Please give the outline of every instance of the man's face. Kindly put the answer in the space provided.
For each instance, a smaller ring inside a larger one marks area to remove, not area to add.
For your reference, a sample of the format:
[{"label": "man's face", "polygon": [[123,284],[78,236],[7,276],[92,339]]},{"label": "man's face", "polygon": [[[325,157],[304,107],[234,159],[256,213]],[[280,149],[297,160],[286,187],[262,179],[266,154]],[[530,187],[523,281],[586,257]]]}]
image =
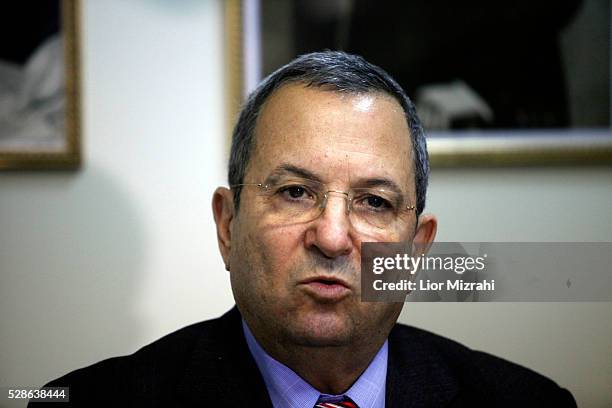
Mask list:
[{"label": "man's face", "polygon": [[[408,214],[403,223],[385,229],[357,230],[347,211],[347,201],[343,194],[330,193],[325,209],[318,218],[304,222],[279,222],[269,214],[275,211],[256,186],[247,186],[242,190],[240,210],[231,220],[229,260],[232,288],[237,304],[249,326],[259,340],[306,346],[330,346],[347,345],[385,337],[401,311],[402,303],[366,303],[360,301],[360,262],[361,242],[384,241],[405,241],[412,240],[417,219],[413,211]],[[402,108],[392,97],[382,94],[344,94],[293,84],[283,86],[272,95],[264,105],[256,127],[256,144],[243,183],[263,183],[272,178],[315,177],[327,185],[326,190],[347,191],[352,188],[374,185],[382,181],[394,184],[411,204],[416,203],[410,137]]]}]

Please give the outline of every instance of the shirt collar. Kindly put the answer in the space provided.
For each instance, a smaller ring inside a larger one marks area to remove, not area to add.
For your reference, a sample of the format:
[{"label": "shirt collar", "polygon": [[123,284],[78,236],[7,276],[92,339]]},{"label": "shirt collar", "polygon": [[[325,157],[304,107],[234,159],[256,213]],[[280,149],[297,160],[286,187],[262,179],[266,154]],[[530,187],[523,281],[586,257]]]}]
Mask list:
[{"label": "shirt collar", "polygon": [[[300,377],[292,370],[267,354],[253,336],[244,319],[242,325],[248,347],[262,375],[274,407],[307,408],[313,408],[321,393],[314,388]],[[385,397],[388,351],[388,341],[385,342],[367,368],[347,392],[343,394],[348,396],[361,408],[385,408]]]}]

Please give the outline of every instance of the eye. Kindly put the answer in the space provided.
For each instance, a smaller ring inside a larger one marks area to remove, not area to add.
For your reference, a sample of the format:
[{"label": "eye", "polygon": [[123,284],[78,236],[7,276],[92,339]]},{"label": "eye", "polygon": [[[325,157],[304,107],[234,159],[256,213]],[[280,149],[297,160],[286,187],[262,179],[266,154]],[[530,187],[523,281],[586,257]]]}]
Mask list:
[{"label": "eye", "polygon": [[290,186],[285,189],[285,190],[291,197],[292,198],[296,199],[302,197],[306,192],[305,188],[301,186]]},{"label": "eye", "polygon": [[375,208],[379,208],[385,206],[386,201],[380,197],[376,196],[371,196],[367,197],[366,201],[368,205]]},{"label": "eye", "polygon": [[393,205],[386,199],[377,195],[371,194],[366,194],[356,200],[355,204],[363,210],[374,212],[382,212],[386,211],[393,210]]},{"label": "eye", "polygon": [[300,201],[312,199],[314,196],[306,186],[300,185],[290,185],[279,188],[278,193],[287,200],[292,201]]}]

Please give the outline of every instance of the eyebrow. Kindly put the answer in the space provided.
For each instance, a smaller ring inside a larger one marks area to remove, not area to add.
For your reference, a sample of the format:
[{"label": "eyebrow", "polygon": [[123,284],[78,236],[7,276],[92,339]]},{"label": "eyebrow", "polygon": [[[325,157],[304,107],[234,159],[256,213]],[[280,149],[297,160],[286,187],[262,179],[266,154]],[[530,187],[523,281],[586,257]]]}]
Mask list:
[{"label": "eyebrow", "polygon": [[[311,171],[304,168],[287,163],[282,163],[274,169],[266,179],[265,184],[272,184],[276,182],[281,178],[288,175],[292,175],[322,183],[324,183],[320,177]],[[362,188],[371,188],[382,187],[400,194],[404,193],[397,183],[390,179],[386,178],[364,178],[355,180],[355,187]]]},{"label": "eyebrow", "polygon": [[307,179],[313,180],[322,183],[321,178],[311,171],[304,168],[300,167],[287,163],[282,163],[274,169],[266,179],[265,182],[266,184],[273,183],[277,181],[284,176],[288,175],[292,175]]},{"label": "eyebrow", "polygon": [[365,179],[359,179],[355,181],[356,187],[377,188],[382,187],[386,189],[397,193],[401,195],[404,193],[397,183],[390,179],[386,178],[367,178]]}]

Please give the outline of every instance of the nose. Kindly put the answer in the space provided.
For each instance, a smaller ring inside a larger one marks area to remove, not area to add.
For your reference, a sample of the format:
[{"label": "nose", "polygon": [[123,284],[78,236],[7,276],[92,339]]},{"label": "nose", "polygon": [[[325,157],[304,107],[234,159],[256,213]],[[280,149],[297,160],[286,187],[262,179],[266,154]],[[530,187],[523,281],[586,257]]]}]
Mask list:
[{"label": "nose", "polygon": [[324,202],[324,207],[321,214],[308,230],[305,238],[307,247],[317,247],[327,258],[334,258],[350,254],[353,249],[353,243],[348,208],[348,195],[342,192],[330,191],[327,194],[327,198]]}]

